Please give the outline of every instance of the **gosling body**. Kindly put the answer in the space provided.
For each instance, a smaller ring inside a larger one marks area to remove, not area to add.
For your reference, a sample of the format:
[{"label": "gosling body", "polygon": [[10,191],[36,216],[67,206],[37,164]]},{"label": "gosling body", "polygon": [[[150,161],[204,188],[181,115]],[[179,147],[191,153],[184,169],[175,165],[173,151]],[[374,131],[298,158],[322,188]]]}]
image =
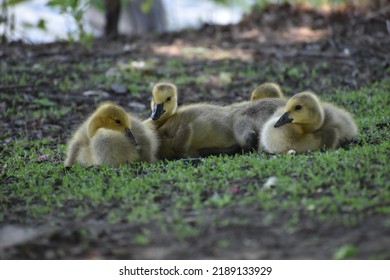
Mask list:
[{"label": "gosling body", "polygon": [[163,159],[172,159],[176,158],[205,156],[213,154],[228,153],[233,153],[239,149],[237,142],[234,137],[234,133],[231,126],[232,120],[231,112],[224,107],[205,103],[200,103],[177,107],[177,89],[173,84],[167,83],[159,83],[152,90],[153,97],[151,104],[152,111],[151,118],[145,121],[148,125],[153,125],[156,129],[161,140],[159,152],[159,157]]},{"label": "gosling body", "polygon": [[179,108],[176,113],[167,120],[158,130],[159,135],[164,139],[160,153],[163,158],[197,157],[223,153],[235,153],[229,149],[231,148],[237,149],[237,141],[234,136],[231,125],[232,119],[230,112],[226,110],[222,107],[210,104],[194,104]]},{"label": "gosling body", "polygon": [[293,150],[298,153],[323,149],[334,149],[351,140],[356,136],[358,129],[352,117],[348,112],[329,103],[322,103],[314,93],[308,92],[303,92],[295,95],[290,99],[284,108],[279,110],[267,121],[261,134],[260,145],[262,149],[270,153],[284,153],[290,150]]}]

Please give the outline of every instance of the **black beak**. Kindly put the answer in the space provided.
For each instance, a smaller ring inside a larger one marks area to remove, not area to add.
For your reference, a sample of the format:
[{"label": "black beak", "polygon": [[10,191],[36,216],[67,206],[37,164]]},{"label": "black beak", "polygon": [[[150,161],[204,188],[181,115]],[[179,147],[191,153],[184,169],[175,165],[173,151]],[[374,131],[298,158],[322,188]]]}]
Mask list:
[{"label": "black beak", "polygon": [[292,119],[290,119],[288,113],[289,112],[287,112],[283,114],[275,124],[274,126],[275,128],[281,126],[285,124],[290,123],[294,120]]},{"label": "black beak", "polygon": [[125,128],[125,133],[128,138],[130,138],[130,139],[133,143],[134,145],[138,145],[138,144],[133,134],[129,128]]},{"label": "black beak", "polygon": [[165,113],[165,111],[163,109],[163,104],[155,104],[152,110],[152,112],[151,117],[153,121],[154,121],[158,120],[163,113]]}]

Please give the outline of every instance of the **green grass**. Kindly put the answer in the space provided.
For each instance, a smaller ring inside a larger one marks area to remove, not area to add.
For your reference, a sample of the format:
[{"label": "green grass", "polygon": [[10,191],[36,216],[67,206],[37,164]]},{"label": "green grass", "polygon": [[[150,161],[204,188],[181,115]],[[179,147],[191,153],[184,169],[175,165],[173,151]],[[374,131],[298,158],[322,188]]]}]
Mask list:
[{"label": "green grass", "polygon": [[[227,156],[209,157],[196,162],[182,160],[174,161],[162,161],[151,164],[136,163],[118,168],[103,166],[86,168],[76,165],[68,169],[63,166],[66,148],[63,140],[57,140],[54,132],[61,128],[53,128],[53,136],[37,140],[27,140],[22,133],[18,140],[2,146],[0,162],[0,223],[40,224],[63,218],[75,219],[85,217],[94,212],[105,209],[104,219],[113,224],[124,221],[140,226],[156,223],[162,232],[171,232],[180,240],[199,236],[206,225],[213,224],[217,228],[251,225],[253,217],[243,218],[225,214],[238,209],[251,209],[263,215],[262,223],[266,225],[278,220],[281,215],[288,215],[288,222],[282,227],[288,232],[293,232],[304,217],[326,222],[332,221],[351,228],[370,215],[390,215],[390,178],[388,167],[390,140],[389,130],[390,81],[383,80],[356,91],[341,88],[321,94],[323,100],[334,103],[346,108],[354,114],[360,129],[357,139],[349,146],[333,151],[319,152],[297,155],[269,155],[261,152],[231,157]],[[31,107],[26,113],[34,120],[53,118],[59,120],[65,115],[74,113],[76,109],[73,105],[66,107],[60,106],[42,93],[29,103],[18,95],[12,97],[11,106],[4,113],[4,117],[11,118],[18,114],[27,114],[19,108],[21,103]],[[85,86],[99,83],[105,88],[111,81],[133,85],[131,91],[148,91],[149,83],[157,78],[136,70],[126,71],[122,69],[105,81],[105,76],[97,71],[84,80]],[[164,73],[153,72],[161,79],[171,79],[184,85],[199,81],[198,77],[189,77],[180,72],[188,66],[181,59],[165,60],[165,67],[170,70]],[[287,65],[276,80],[285,78],[300,79],[306,75],[320,76],[320,71],[327,71],[327,63],[323,63],[312,69],[304,64]],[[92,71],[91,67],[79,64],[80,72],[58,77],[58,92],[81,89],[82,71]],[[349,244],[334,249],[334,259],[354,257],[358,249]],[[256,68],[246,64],[238,64],[245,72],[237,75],[233,79],[247,78],[250,84],[255,83]],[[229,63],[218,63],[203,70],[205,75],[229,73]],[[148,245],[151,241],[150,233],[146,229],[133,237],[132,242],[138,245]],[[4,78],[11,83],[28,84],[28,77],[22,76],[16,82],[16,76],[9,75]],[[265,69],[265,77],[275,77],[280,69]],[[217,245],[222,248],[229,247],[231,241],[222,239]],[[277,177],[274,186],[264,186],[270,177]],[[111,66],[104,61],[96,66],[106,70]]]},{"label": "green grass", "polygon": [[[358,141],[352,144],[346,149],[297,155],[280,155],[274,156],[261,153],[254,153],[246,155],[210,157],[202,159],[201,163],[195,166],[190,162],[182,161],[158,162],[153,164],[134,164],[113,169],[105,166],[86,168],[76,165],[67,171],[62,164],[65,148],[62,143],[53,149],[49,148],[46,141],[18,141],[4,148],[1,161],[2,189],[0,196],[2,214],[6,217],[8,213],[22,208],[37,216],[58,207],[60,212],[64,201],[82,202],[87,201],[95,206],[108,201],[119,199],[133,211],[126,218],[135,221],[146,221],[159,217],[161,204],[168,198],[170,211],[178,211],[187,209],[202,210],[209,208],[255,204],[266,210],[276,210],[301,209],[311,214],[326,218],[342,212],[355,212],[384,201],[390,201],[390,181],[386,166],[388,160],[390,143],[389,139],[388,95],[388,82],[375,84],[356,92],[341,92],[331,96],[330,101],[349,107],[356,115],[360,112],[365,112],[364,116],[356,116],[361,129]],[[278,178],[276,187],[264,188],[263,185],[271,175]],[[372,211],[390,213],[390,207],[380,207]],[[8,203],[13,199],[18,199],[24,202],[13,205]],[[49,155],[43,162],[39,161],[39,155]],[[233,185],[238,187],[237,195],[231,191]],[[377,124],[386,123],[386,127],[378,129]],[[203,192],[207,192],[207,199],[202,198]],[[239,194],[241,189],[245,191],[245,195]],[[70,209],[62,209],[68,213]],[[149,207],[143,207],[147,203]]]}]

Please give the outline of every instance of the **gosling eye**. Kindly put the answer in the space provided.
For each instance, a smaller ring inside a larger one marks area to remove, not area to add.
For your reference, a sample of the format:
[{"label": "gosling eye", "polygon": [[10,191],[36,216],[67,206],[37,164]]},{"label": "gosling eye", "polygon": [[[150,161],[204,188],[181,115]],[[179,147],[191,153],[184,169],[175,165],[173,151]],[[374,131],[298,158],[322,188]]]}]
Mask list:
[{"label": "gosling eye", "polygon": [[166,100],[167,102],[171,100],[171,97],[168,97]]},{"label": "gosling eye", "polygon": [[302,106],[300,105],[296,105],[295,108],[295,110],[301,110],[302,108]]},{"label": "gosling eye", "polygon": [[121,121],[119,119],[115,119],[115,123],[117,124],[121,124]]}]

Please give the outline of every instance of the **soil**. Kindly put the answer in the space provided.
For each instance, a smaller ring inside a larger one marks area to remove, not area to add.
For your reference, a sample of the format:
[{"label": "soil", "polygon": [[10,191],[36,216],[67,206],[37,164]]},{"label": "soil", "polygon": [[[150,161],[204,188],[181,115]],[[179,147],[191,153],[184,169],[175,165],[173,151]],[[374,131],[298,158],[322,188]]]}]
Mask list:
[{"label": "soil", "polygon": [[[279,69],[288,94],[312,87],[318,94],[325,94],[335,88],[358,89],[373,82],[389,78],[390,60],[390,8],[388,1],[370,1],[370,6],[346,6],[333,11],[315,10],[303,6],[279,5],[269,5],[263,10],[258,10],[248,15],[238,25],[220,26],[206,25],[198,30],[189,30],[173,33],[132,37],[122,37],[115,41],[97,39],[90,47],[62,42],[40,45],[30,45],[19,42],[2,44],[0,50],[1,72],[6,71],[8,65],[13,65],[22,61],[32,68],[43,59],[50,60],[54,64],[71,65],[75,63],[89,63],[100,58],[108,58],[116,61],[143,58],[153,58],[157,61],[166,61],[172,57],[186,55],[187,48],[208,48],[201,59],[196,52],[185,63],[187,73],[197,76],[205,66],[222,62],[211,59],[222,52],[228,53],[237,72],[241,71],[249,62],[260,70],[266,68]],[[228,259],[328,259],[332,257],[333,249],[348,242],[360,247],[357,258],[365,259],[384,248],[390,248],[390,230],[384,230],[383,223],[387,220],[381,215],[372,215],[354,226],[344,226],[332,221],[324,222],[302,215],[300,224],[292,228],[284,227],[292,217],[287,213],[267,225],[253,219],[253,215],[262,215],[257,209],[236,209],[217,214],[222,218],[234,216],[244,220],[251,218],[255,222],[244,226],[227,226],[221,230],[211,223],[204,222],[198,237],[179,240],[148,225],[152,242],[147,245],[135,246],[126,242],[128,233],[142,232],[143,226],[125,223],[109,224],[105,218],[111,205],[104,205],[100,211],[79,219],[63,218],[43,224],[33,231],[28,231],[22,226],[3,223],[0,238],[6,230],[20,231],[26,241],[3,250],[0,257],[7,259],[205,259],[213,258]],[[61,90],[52,84],[15,85],[2,81],[0,85],[0,105],[1,111],[11,105],[12,95],[22,91],[24,100],[22,106],[31,106],[30,101],[43,92],[49,98],[66,106],[77,106],[79,115],[68,114],[61,120],[70,124],[68,129],[58,129],[57,136],[63,144],[71,133],[70,129],[91,111],[85,96],[76,91],[61,95]],[[243,78],[226,86],[217,80],[207,88],[221,103],[226,104],[247,99],[254,85],[263,82],[252,78]],[[19,136],[22,128],[30,139],[50,138],[53,132],[44,126],[51,123],[50,116],[44,122],[26,127],[17,123],[26,122],[24,118],[2,120],[1,130],[8,130],[8,136],[0,139],[2,146]],[[115,85],[105,89],[118,102],[138,112],[140,116],[146,117],[150,92],[141,92],[134,96],[132,106],[121,93],[122,89]],[[209,100],[209,96],[201,94],[206,90],[196,83],[186,85],[193,94],[181,96],[181,103]],[[287,74],[286,66],[304,63],[308,66],[307,73],[298,78]],[[331,64],[311,80],[310,69],[325,62]],[[217,246],[220,239],[230,240],[231,247]],[[153,74],[165,72],[158,64]],[[88,228],[88,235],[81,233],[80,228]],[[191,219],[191,213],[186,213],[186,219]],[[124,50],[124,46],[128,46],[131,50]]]}]

